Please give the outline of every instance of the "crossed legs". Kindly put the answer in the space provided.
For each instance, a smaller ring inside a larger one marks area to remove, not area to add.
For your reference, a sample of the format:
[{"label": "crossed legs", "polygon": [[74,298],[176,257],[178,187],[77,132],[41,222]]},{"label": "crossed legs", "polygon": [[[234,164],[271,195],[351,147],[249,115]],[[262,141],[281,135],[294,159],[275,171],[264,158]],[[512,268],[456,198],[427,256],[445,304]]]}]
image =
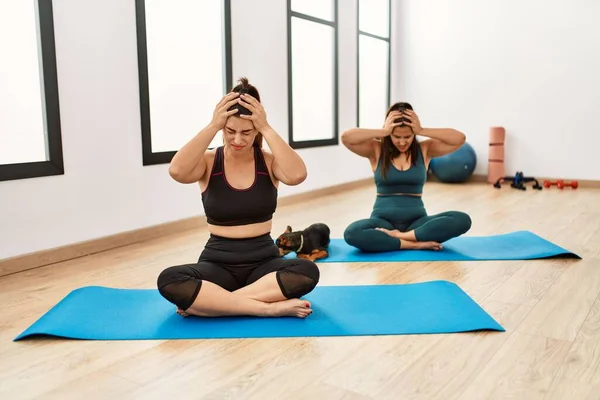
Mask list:
[{"label": "crossed legs", "polygon": [[372,252],[383,252],[404,249],[423,249],[440,250],[443,242],[466,233],[471,228],[471,219],[467,214],[456,211],[450,211],[430,216],[424,215],[414,220],[407,226],[394,225],[386,219],[374,217],[355,221],[347,227],[344,233],[344,239],[350,245],[363,251]]},{"label": "crossed legs", "polygon": [[468,214],[456,211],[449,211],[430,216],[424,216],[419,218],[409,225],[406,232],[411,238],[414,237],[416,241],[421,242],[433,241],[441,243],[464,234],[471,228],[472,221]]},{"label": "crossed legs", "polygon": [[197,263],[170,267],[166,269],[159,275],[157,283],[160,293],[169,301],[176,305],[180,314],[184,316],[191,315],[209,317],[247,315],[264,317],[285,316],[306,317],[312,312],[309,301],[298,299],[313,290],[319,279],[319,270],[312,261],[300,259],[286,260],[277,258],[258,266],[247,278],[242,286],[230,271],[214,263],[203,261]]}]

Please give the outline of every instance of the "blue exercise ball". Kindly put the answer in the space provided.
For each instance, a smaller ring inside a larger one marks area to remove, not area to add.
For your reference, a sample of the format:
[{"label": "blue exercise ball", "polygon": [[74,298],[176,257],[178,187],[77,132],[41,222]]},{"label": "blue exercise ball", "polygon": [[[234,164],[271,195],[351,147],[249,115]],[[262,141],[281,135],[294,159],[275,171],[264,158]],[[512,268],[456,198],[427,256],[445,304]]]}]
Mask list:
[{"label": "blue exercise ball", "polygon": [[430,164],[430,170],[440,181],[448,183],[458,183],[465,182],[472,175],[477,163],[477,159],[476,154],[471,145],[465,142],[460,148],[453,152],[443,156],[431,159]]}]

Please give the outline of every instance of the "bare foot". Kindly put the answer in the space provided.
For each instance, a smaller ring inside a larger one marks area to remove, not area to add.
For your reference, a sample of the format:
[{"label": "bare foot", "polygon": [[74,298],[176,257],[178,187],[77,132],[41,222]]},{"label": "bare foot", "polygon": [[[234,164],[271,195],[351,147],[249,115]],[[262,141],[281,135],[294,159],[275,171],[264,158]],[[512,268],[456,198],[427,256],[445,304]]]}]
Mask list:
[{"label": "bare foot", "polygon": [[183,309],[177,308],[177,314],[178,314],[183,317],[188,317],[189,315],[189,314],[182,310]]},{"label": "bare foot", "polygon": [[400,249],[414,249],[433,250],[437,251],[442,250],[442,245],[438,243],[433,241],[421,242],[416,241],[413,233],[409,232],[402,232],[398,230],[388,230],[384,228],[374,228],[387,234],[392,237],[399,239],[401,243]]},{"label": "bare foot", "polygon": [[311,314],[312,310],[308,301],[297,299],[288,299],[290,300],[279,301],[281,302],[270,303],[267,313],[267,316],[275,317],[288,316],[292,316],[300,318],[304,318]]},{"label": "bare foot", "polygon": [[442,245],[436,242],[431,241],[425,242],[421,242],[407,241],[401,240],[401,244],[400,248],[403,249],[412,249],[429,250],[433,250],[437,251],[442,250]]},{"label": "bare foot", "polygon": [[400,239],[406,241],[410,241],[415,242],[417,241],[413,234],[406,232],[399,232],[397,236]]},{"label": "bare foot", "polygon": [[394,230],[390,230],[383,228],[375,228],[375,229],[385,233],[390,236],[404,241],[410,241],[415,242],[414,234],[412,234],[408,232],[402,232],[396,229]]}]

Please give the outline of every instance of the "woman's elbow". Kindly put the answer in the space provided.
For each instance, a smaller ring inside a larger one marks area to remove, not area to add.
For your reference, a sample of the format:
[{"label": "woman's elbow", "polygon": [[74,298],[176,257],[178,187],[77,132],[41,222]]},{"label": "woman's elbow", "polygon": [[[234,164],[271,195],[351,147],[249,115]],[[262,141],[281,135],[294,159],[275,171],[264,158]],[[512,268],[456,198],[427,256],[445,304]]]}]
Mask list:
[{"label": "woman's elbow", "polygon": [[189,174],[184,173],[179,166],[172,164],[169,167],[168,172],[171,178],[177,182],[180,183],[190,183],[189,180]]},{"label": "woman's elbow", "polygon": [[350,141],[350,134],[348,130],[345,130],[341,135],[340,140],[341,138],[341,143],[346,147],[347,147],[351,144]]},{"label": "woman's elbow", "polygon": [[304,182],[307,178],[307,173],[306,169],[301,169],[291,174],[287,174],[284,183],[288,185],[289,186],[295,186],[299,185]]},{"label": "woman's elbow", "polygon": [[181,172],[179,168],[175,165],[171,163],[169,166],[168,171],[170,177],[177,181],[179,179],[181,179]]},{"label": "woman's elbow", "polygon": [[306,169],[304,169],[295,174],[295,175],[292,180],[294,182],[291,184],[295,185],[298,185],[304,182],[307,178],[307,173]]}]

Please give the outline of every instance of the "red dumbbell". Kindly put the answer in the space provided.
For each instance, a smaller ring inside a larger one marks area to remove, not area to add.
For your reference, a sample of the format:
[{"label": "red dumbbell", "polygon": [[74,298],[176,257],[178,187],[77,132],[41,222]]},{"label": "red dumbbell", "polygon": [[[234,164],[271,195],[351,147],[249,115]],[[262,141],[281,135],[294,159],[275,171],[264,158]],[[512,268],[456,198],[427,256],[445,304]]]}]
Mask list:
[{"label": "red dumbbell", "polygon": [[577,189],[578,185],[578,181],[565,182],[562,180],[553,181],[545,180],[543,184],[545,188],[549,188],[551,186],[556,185],[558,189],[562,189],[566,186],[569,186],[573,188],[573,189]]}]

